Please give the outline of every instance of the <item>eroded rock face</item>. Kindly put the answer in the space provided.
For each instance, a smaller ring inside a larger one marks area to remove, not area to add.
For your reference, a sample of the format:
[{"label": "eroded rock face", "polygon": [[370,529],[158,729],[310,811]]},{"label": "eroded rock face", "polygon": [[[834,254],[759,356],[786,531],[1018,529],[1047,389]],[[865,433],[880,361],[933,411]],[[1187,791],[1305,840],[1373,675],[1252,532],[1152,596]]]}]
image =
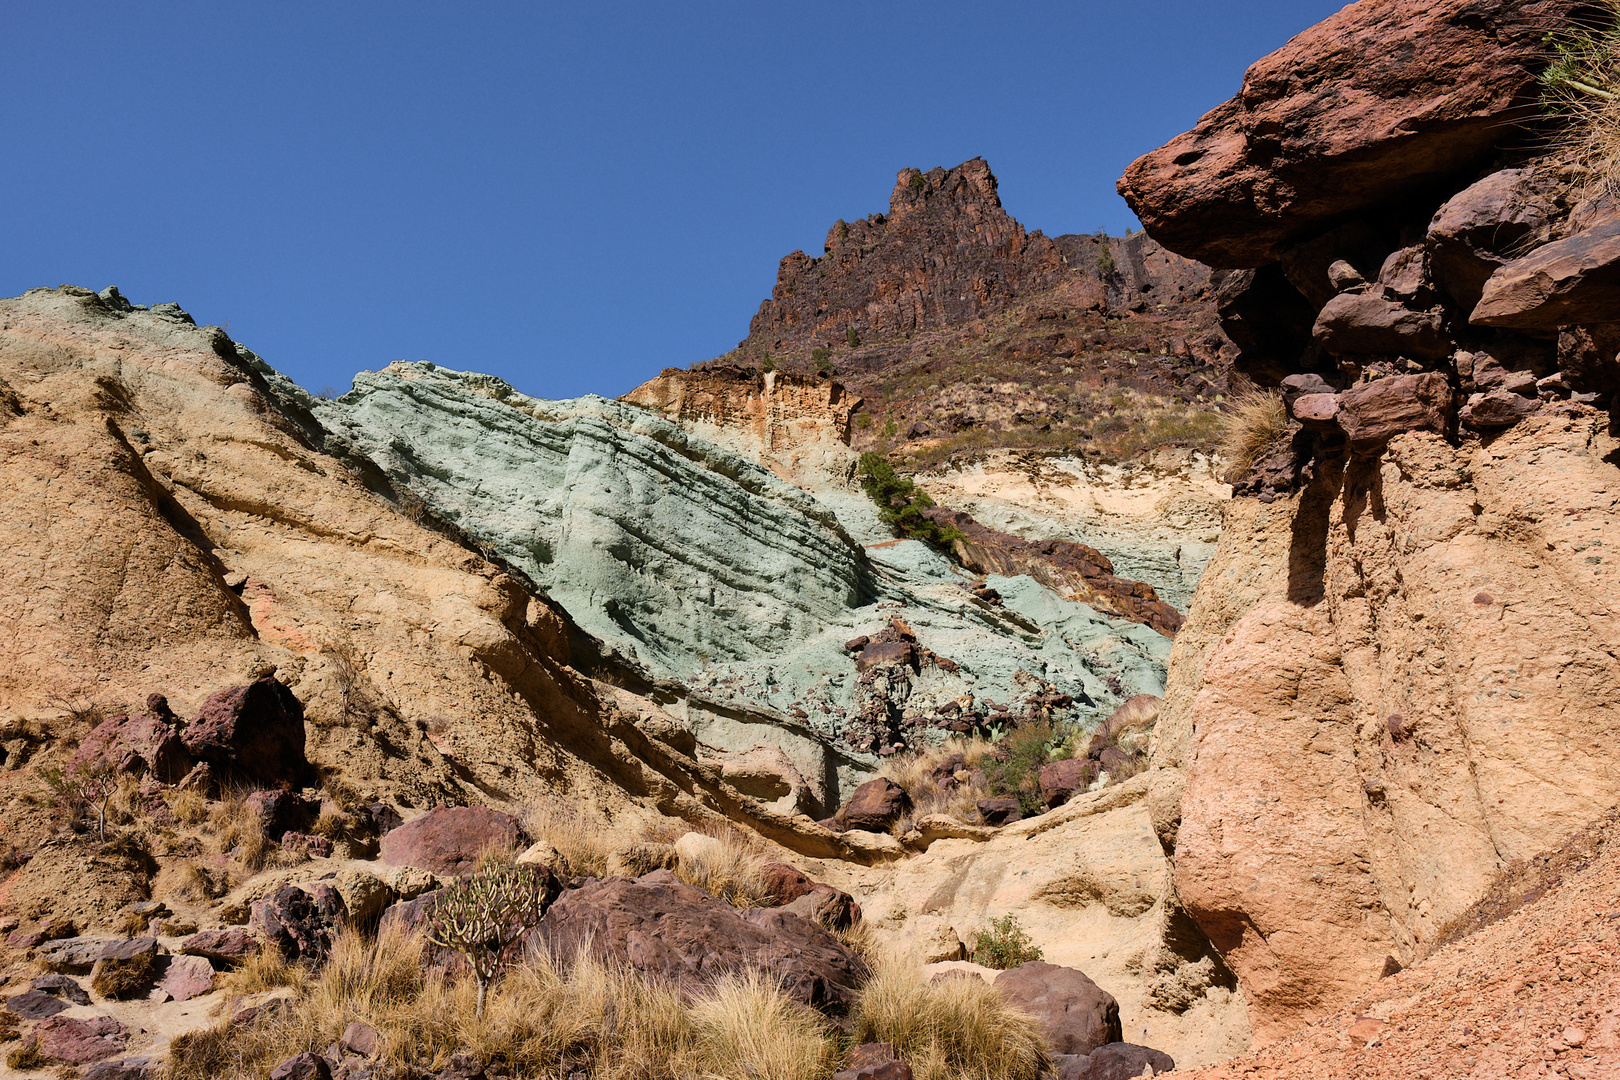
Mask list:
[{"label": "eroded rock face", "polygon": [[984,159],[975,158],[953,169],[902,170],[897,178],[888,213],[834,226],[827,236],[824,255],[816,259],[796,251],[782,260],[772,298],[764,302],[750,325],[750,336],[778,349],[801,343],[830,346],[843,344],[848,330],[876,338],[899,337],[944,325],[956,325],[1005,308],[1020,295],[1051,286],[1067,274],[1067,265],[1053,241],[1038,233],[1031,235],[1001,207],[995,179]]},{"label": "eroded rock face", "polygon": [[1478,325],[1548,332],[1573,324],[1612,323],[1620,300],[1620,217],[1573,236],[1543,246],[1495,270],[1484,284],[1481,297],[1469,320]]},{"label": "eroded rock face", "polygon": [[87,735],[74,755],[74,768],[103,766],[135,775],[150,775],[161,783],[177,783],[192,769],[193,762],[182,741],[177,727],[170,721],[150,715],[117,716],[104,721]]},{"label": "eroded rock face", "polygon": [[1249,68],[1239,95],[1205,115],[1194,129],[1133,163],[1119,183],[1120,192],[1153,236],[1170,249],[1216,267],[1258,267],[1275,260],[1284,249],[1358,211],[1478,167],[1511,124],[1527,116],[1544,50],[1540,36],[1577,6],[1569,0],[1442,0],[1361,0],[1302,33]]},{"label": "eroded rock face", "polygon": [[1178,649],[1154,744],[1151,805],[1161,838],[1174,847],[1178,896],[1242,981],[1258,1041],[1268,1041],[1351,999],[1382,976],[1387,956],[1406,964],[1426,953],[1440,928],[1482,896],[1505,863],[1557,845],[1600,815],[1620,794],[1620,725],[1610,713],[1620,682],[1612,657],[1620,638],[1609,612],[1620,609],[1620,585],[1605,553],[1615,541],[1620,473],[1604,459],[1617,447],[1601,414],[1533,416],[1490,441],[1454,448],[1433,433],[1400,434],[1383,454],[1307,490],[1296,502],[1235,504]]}]

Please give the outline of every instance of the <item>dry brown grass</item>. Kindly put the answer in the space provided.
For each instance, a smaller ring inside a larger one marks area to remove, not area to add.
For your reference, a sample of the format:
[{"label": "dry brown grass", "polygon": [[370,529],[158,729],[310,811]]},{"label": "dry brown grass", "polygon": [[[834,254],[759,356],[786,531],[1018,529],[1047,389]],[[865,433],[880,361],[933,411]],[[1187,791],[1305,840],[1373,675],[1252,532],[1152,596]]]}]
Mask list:
[{"label": "dry brown grass", "polygon": [[150,920],[150,916],[127,910],[116,912],[111,921],[114,932],[120,936],[127,938],[132,938],[140,935],[145,932]]},{"label": "dry brown grass", "polygon": [[1036,1080],[1047,1061],[1039,1023],[1006,1003],[990,984],[978,978],[945,978],[931,983],[915,958],[890,954],[879,961],[870,980],[863,987],[853,1033],[854,1042],[890,1042],[911,1065],[917,1080]]},{"label": "dry brown grass", "polygon": [[912,801],[912,809],[890,829],[897,836],[902,836],[912,828],[917,820],[929,814],[944,814],[963,822],[971,822],[976,818],[978,800],[988,797],[988,791],[984,785],[971,782],[960,782],[950,788],[933,779],[932,772],[953,754],[962,754],[966,759],[965,769],[970,772],[995,753],[995,744],[976,734],[966,739],[953,738],[940,745],[889,759],[879,773],[905,789]]},{"label": "dry brown grass", "polygon": [[1255,391],[1237,398],[1221,417],[1221,437],[1217,453],[1228,462],[1227,477],[1233,480],[1240,479],[1250,473],[1257,462],[1261,460],[1287,436],[1289,423],[1281,397],[1272,393]]},{"label": "dry brown grass", "polygon": [[288,961],[278,949],[269,947],[254,955],[220,977],[220,985],[231,994],[246,995],[283,987],[303,988],[310,977],[307,969]]},{"label": "dry brown grass", "polygon": [[1620,0],[1596,0],[1594,15],[1549,36],[1551,61],[1542,78],[1543,100],[1549,111],[1565,118],[1553,141],[1553,159],[1571,164],[1586,173],[1586,195],[1620,187]]},{"label": "dry brown grass", "polygon": [[287,1014],[233,1029],[227,1024],[173,1040],[168,1080],[236,1080],[259,1076],[288,1055],[329,1045],[355,1019],[371,1024],[383,1035],[382,1062],[391,1068],[439,1068],[457,1050],[469,1052],[485,1066],[520,1076],[554,1076],[582,1072],[598,1080],[658,1080],[700,1076],[717,1080],[819,1080],[833,1070],[836,1045],[815,1013],[788,1000],[775,985],[757,975],[728,977],[688,1004],[673,986],[585,957],[566,969],[537,954],[494,986],[481,1016],[476,1012],[476,988],[470,979],[445,979],[422,971],[420,937],[387,927],[374,941],[352,934],[341,936],[325,969],[304,986]]},{"label": "dry brown grass", "polygon": [[520,817],[525,830],[533,840],[548,842],[557,850],[565,865],[563,876],[606,876],[608,856],[617,844],[605,823],[586,814],[574,806],[554,801],[540,801],[526,804]]},{"label": "dry brown grass", "polygon": [[677,846],[677,861],[673,871],[678,878],[737,907],[755,907],[769,903],[763,872],[764,865],[769,861],[767,850],[759,838],[734,826],[724,825],[707,829],[703,834],[715,843],[697,845],[695,851],[684,855]]},{"label": "dry brown grass", "polygon": [[234,858],[249,870],[255,872],[265,867],[274,846],[265,834],[259,817],[246,803],[247,791],[225,791],[220,801],[212,806],[210,816],[216,847],[219,853]]},{"label": "dry brown grass", "polygon": [[209,805],[207,799],[195,789],[176,792],[170,803],[170,811],[179,823],[189,826],[196,826],[209,817]]},{"label": "dry brown grass", "polygon": [[218,880],[208,869],[193,862],[187,861],[178,868],[178,879],[175,886],[176,892],[184,898],[196,901],[202,901],[224,895],[227,883],[224,879]]}]

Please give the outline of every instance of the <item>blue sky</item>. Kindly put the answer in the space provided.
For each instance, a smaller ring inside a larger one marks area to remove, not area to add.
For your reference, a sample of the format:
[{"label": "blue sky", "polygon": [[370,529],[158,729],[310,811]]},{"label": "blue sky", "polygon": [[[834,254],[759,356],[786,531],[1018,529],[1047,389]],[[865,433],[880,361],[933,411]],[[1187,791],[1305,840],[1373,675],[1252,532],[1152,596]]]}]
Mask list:
[{"label": "blue sky", "polygon": [[1112,185],[1131,159],[1161,144],[1237,90],[1245,66],[1341,5],[1313,0],[1020,3],[498,3],[8,3],[0,45],[0,201],[0,296],[43,284],[118,285],[135,303],[178,302],[203,323],[218,323],[308,388],[347,388],[352,373],[405,357],[495,373],[539,397],[623,393],[666,366],[682,366],[732,349],[774,282],[777,260],[796,248],[817,255],[831,222],[885,210],[896,171],[987,158],[1013,216],[1050,234],[1137,225]]}]

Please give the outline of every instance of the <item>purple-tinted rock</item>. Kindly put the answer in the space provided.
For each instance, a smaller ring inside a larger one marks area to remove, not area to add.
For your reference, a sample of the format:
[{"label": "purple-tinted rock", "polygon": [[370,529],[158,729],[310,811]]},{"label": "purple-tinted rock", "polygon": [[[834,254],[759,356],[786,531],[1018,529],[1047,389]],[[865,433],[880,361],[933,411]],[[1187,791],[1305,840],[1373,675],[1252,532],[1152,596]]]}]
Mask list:
[{"label": "purple-tinted rock", "polygon": [[270,1080],[331,1080],[331,1070],[325,1059],[313,1053],[303,1052],[284,1060],[274,1067],[269,1074]]},{"label": "purple-tinted rock", "polygon": [[1426,240],[1430,278],[1465,310],[1471,310],[1479,302],[1484,285],[1495,270],[1508,261],[1510,253],[1521,252],[1546,240],[1555,208],[1549,195],[1550,177],[1531,167],[1496,171],[1464,189],[1438,209],[1429,227]]},{"label": "purple-tinted rock", "polygon": [[1339,394],[1338,422],[1349,438],[1351,448],[1360,453],[1370,453],[1380,449],[1397,434],[1415,431],[1446,432],[1451,412],[1453,394],[1445,376],[1435,371],[1421,374],[1388,377],[1355,386]]},{"label": "purple-tinted rock", "polygon": [[302,852],[312,858],[329,858],[333,851],[332,841],[324,837],[296,831],[288,831],[281,836],[280,842],[284,850],[290,852]]},{"label": "purple-tinted rock", "polygon": [[32,990],[7,999],[5,1006],[6,1010],[26,1020],[41,1020],[66,1010],[70,1007],[69,1003],[51,995],[37,990]]},{"label": "purple-tinted rock", "polygon": [[1018,798],[1006,797],[995,797],[977,801],[977,806],[981,819],[985,825],[998,826],[1018,821],[1023,817]]},{"label": "purple-tinted rock", "polygon": [[1382,297],[1366,293],[1342,293],[1330,300],[1318,314],[1313,329],[1313,335],[1330,352],[1337,354],[1386,354],[1433,360],[1447,358],[1453,348],[1451,340],[1444,330],[1439,316],[1430,311],[1414,311]]},{"label": "purple-tinted rock", "polygon": [[246,808],[257,816],[266,838],[279,842],[287,832],[300,832],[308,828],[319,810],[319,801],[288,790],[275,789],[254,791],[245,800]]},{"label": "purple-tinted rock", "polygon": [[54,1016],[40,1022],[33,1031],[40,1056],[48,1061],[80,1065],[105,1060],[123,1051],[128,1041],[128,1034],[123,1025],[109,1015],[83,1019]]},{"label": "purple-tinted rock", "polygon": [[286,885],[251,905],[250,926],[257,930],[289,960],[307,958],[324,960],[347,913],[341,897],[334,888],[318,881],[297,886]]},{"label": "purple-tinted rock", "polygon": [[90,1005],[91,998],[73,978],[59,973],[52,973],[39,976],[32,980],[32,989],[53,994],[78,1005]]},{"label": "purple-tinted rock", "polygon": [[184,1001],[210,992],[214,986],[214,969],[207,959],[192,955],[181,955],[166,958],[168,962],[159,982],[160,988],[176,1001]]},{"label": "purple-tinted rock", "polygon": [[380,860],[387,865],[416,867],[443,876],[455,876],[474,870],[482,852],[490,848],[521,850],[529,841],[516,817],[483,807],[438,807],[389,832],[381,841]]},{"label": "purple-tinted rock", "polygon": [[219,691],[210,696],[182,734],[189,753],[212,764],[217,771],[272,785],[283,780],[299,783],[311,772],[305,753],[304,709],[289,689],[271,675],[247,685]]},{"label": "purple-tinted rock", "polygon": [[1495,430],[1512,426],[1540,409],[1541,401],[1503,390],[1495,390],[1482,395],[1476,395],[1461,411],[1460,418],[1463,425],[1476,430]]},{"label": "purple-tinted rock", "polygon": [[1058,1080],[1132,1080],[1143,1075],[1150,1068],[1153,1075],[1174,1071],[1175,1063],[1171,1056],[1155,1049],[1130,1043],[1117,1042],[1101,1046],[1086,1055],[1052,1055]]},{"label": "purple-tinted rock", "polygon": [[180,943],[180,950],[183,954],[201,957],[229,966],[233,966],[259,954],[262,948],[260,941],[240,927],[202,931],[185,938]]},{"label": "purple-tinted rock", "polygon": [[85,1069],[81,1075],[81,1080],[157,1080],[161,1071],[159,1063],[151,1057],[141,1056],[100,1062]]},{"label": "purple-tinted rock", "polygon": [[1085,758],[1072,758],[1046,764],[1040,774],[1041,801],[1050,809],[1066,803],[1075,793],[1086,791],[1097,778],[1099,771],[1097,763]]},{"label": "purple-tinted rock", "polygon": [[812,890],[781,906],[780,910],[792,913],[833,931],[847,929],[861,918],[860,907],[849,894],[825,884],[815,884]]},{"label": "purple-tinted rock", "polygon": [[368,805],[366,811],[378,835],[383,835],[405,824],[399,813],[386,803],[376,802]]},{"label": "purple-tinted rock", "polygon": [[192,757],[187,751],[175,726],[151,715],[114,716],[97,725],[81,742],[74,754],[70,770],[95,770],[104,768],[137,776],[149,775],[162,783],[174,783],[183,778],[193,765]]},{"label": "purple-tinted rock", "polygon": [[339,1041],[341,1048],[349,1052],[365,1057],[375,1056],[381,1048],[382,1037],[378,1030],[368,1024],[355,1020],[349,1024]]}]

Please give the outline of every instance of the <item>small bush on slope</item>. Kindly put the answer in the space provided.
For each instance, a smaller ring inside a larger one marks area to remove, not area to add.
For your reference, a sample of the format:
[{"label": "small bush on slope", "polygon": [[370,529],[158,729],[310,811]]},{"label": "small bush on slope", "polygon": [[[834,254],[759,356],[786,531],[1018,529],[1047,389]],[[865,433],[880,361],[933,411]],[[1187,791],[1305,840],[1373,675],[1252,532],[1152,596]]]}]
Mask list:
[{"label": "small bush on slope", "polygon": [[881,519],[900,537],[919,540],[943,549],[948,549],[963,536],[958,529],[940,524],[923,515],[923,510],[934,505],[932,499],[911,480],[896,473],[892,465],[876,453],[865,453],[860,456],[857,473],[863,488],[876,504]]},{"label": "small bush on slope", "polygon": [[1006,970],[1027,962],[1038,961],[1043,958],[1043,951],[1022,927],[1015,915],[1010,913],[999,919],[992,919],[986,927],[972,933],[971,958],[975,963],[1000,970]]}]

